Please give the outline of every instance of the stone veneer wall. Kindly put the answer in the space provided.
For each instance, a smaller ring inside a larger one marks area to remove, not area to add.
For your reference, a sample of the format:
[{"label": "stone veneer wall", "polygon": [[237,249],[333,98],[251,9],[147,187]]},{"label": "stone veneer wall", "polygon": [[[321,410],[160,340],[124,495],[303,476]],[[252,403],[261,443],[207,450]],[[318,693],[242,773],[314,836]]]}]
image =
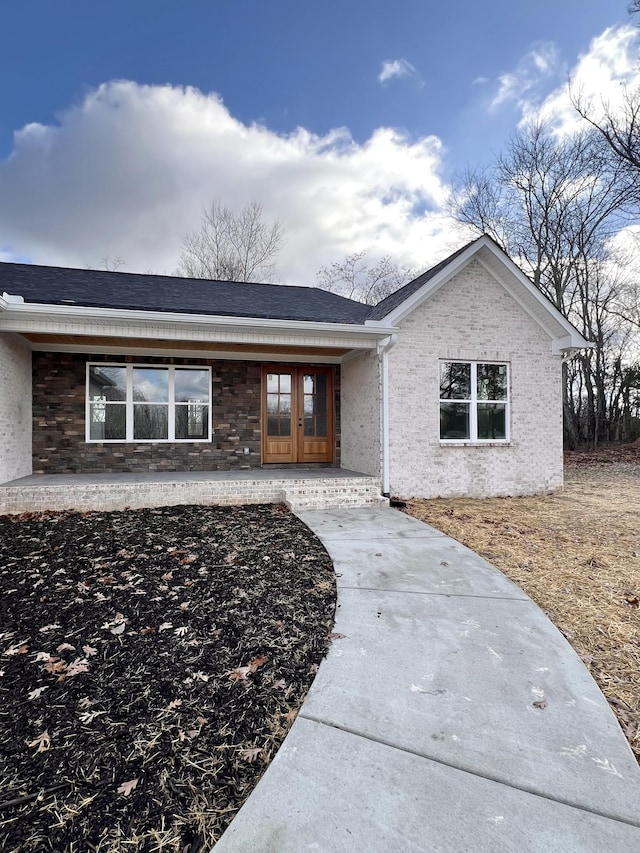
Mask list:
[{"label": "stone veneer wall", "polygon": [[31,474],[31,349],[18,334],[0,333],[0,483],[6,482]]},{"label": "stone veneer wall", "polygon": [[[563,486],[561,359],[551,353],[551,339],[478,261],[473,261],[401,322],[397,344],[390,350],[389,373],[391,423],[390,438],[391,494],[401,497],[475,497],[545,493]],[[510,366],[510,441],[508,445],[475,444],[451,445],[439,441],[439,360],[508,362]]]},{"label": "stone veneer wall", "polygon": [[[33,474],[75,473],[226,470],[261,467],[261,366],[260,362],[198,359],[102,356],[58,353],[33,353]],[[212,367],[212,410],[214,435],[211,442],[145,443],[86,443],[85,436],[86,361],[99,362],[190,365],[203,365]],[[243,455],[243,447],[249,447],[249,455]]]}]

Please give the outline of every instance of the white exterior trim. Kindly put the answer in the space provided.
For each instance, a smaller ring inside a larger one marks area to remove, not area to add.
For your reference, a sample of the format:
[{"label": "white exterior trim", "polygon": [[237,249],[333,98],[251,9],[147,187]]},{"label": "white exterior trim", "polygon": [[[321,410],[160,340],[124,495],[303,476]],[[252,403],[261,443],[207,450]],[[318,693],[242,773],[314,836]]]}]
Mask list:
[{"label": "white exterior trim", "polygon": [[389,435],[389,351],[395,344],[397,340],[397,335],[391,335],[379,345],[378,352],[381,362],[380,380],[381,384],[381,424],[382,478],[382,494],[388,497],[390,489],[390,468]]},{"label": "white exterior trim", "polygon": [[[213,435],[212,422],[212,374],[211,367],[204,365],[191,366],[187,365],[166,365],[139,363],[107,362],[94,362],[88,361],[86,365],[85,396],[85,441],[89,444],[163,444],[210,443]],[[206,371],[209,377],[208,384],[209,399],[206,403],[208,414],[207,435],[203,438],[190,437],[182,439],[169,437],[165,439],[157,438],[143,439],[134,437],[134,421],[133,372],[134,368],[144,368],[163,369],[168,371],[168,398],[166,403],[145,403],[145,405],[167,406],[168,436],[175,435],[175,411],[177,405],[185,405],[175,401],[175,373],[176,369]],[[94,439],[90,438],[91,424],[91,404],[97,402],[90,397],[90,367],[118,367],[125,368],[126,393],[124,401],[114,402],[105,401],[105,405],[125,405],[126,416],[125,421],[126,437],[122,439],[102,438]]]}]

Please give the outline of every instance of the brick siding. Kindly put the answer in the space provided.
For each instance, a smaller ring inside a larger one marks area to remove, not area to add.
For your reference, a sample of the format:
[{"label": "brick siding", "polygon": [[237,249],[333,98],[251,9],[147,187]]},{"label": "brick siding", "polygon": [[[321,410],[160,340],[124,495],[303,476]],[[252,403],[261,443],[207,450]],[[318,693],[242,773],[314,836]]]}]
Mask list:
[{"label": "brick siding", "polygon": [[31,474],[31,351],[27,344],[17,335],[9,333],[0,333],[0,484]]},{"label": "brick siding", "polygon": [[[560,357],[551,355],[551,339],[477,261],[472,262],[402,321],[397,343],[390,352],[389,374],[391,419],[390,434],[391,491],[394,496],[411,497],[523,495],[553,491],[562,485],[562,421]],[[466,361],[502,361],[510,363],[511,416],[509,446],[453,446],[439,443],[439,360]]]},{"label": "brick siding", "polygon": [[380,382],[378,357],[376,351],[370,351],[346,362],[342,367],[342,413],[344,428],[342,444],[342,462],[345,468],[376,476],[380,475],[381,468],[380,401]]},{"label": "brick siding", "polygon": [[[212,412],[214,433],[211,442],[148,443],[86,443],[85,436],[86,363],[105,361],[117,363],[134,362],[131,358],[55,353],[33,353],[33,473],[50,474],[61,473],[139,472],[228,470],[261,467],[261,366],[259,362],[244,361],[142,357],[135,361],[146,364],[203,365],[212,367]],[[336,413],[336,442],[339,455],[339,406]],[[336,395],[339,395],[339,377],[336,377]],[[249,455],[242,453],[245,447],[249,447]]]}]

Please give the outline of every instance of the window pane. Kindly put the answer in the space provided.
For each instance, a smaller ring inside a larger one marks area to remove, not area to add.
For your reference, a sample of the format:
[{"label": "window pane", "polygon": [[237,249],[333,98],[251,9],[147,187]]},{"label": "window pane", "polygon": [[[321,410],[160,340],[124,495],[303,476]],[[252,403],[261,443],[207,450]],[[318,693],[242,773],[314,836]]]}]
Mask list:
[{"label": "window pane", "polygon": [[479,403],[477,419],[478,421],[478,439],[491,439],[502,440],[506,439],[506,406],[503,404],[483,403]]},{"label": "window pane", "polygon": [[477,396],[479,400],[507,400],[507,366],[496,364],[477,364]]},{"label": "window pane", "polygon": [[168,379],[169,371],[165,368],[141,368],[137,367],[133,369],[133,400],[147,402],[168,402]]},{"label": "window pane", "polygon": [[470,404],[466,403],[440,403],[440,439],[470,439],[469,424],[469,416]]},{"label": "window pane", "polygon": [[175,402],[209,403],[209,370],[186,369],[176,368],[175,373]]},{"label": "window pane", "polygon": [[267,393],[277,393],[279,389],[278,376],[279,375],[271,373],[267,375]]},{"label": "window pane", "polygon": [[314,425],[314,418],[311,416],[304,418],[304,436],[315,436]]},{"label": "window pane", "polygon": [[182,439],[204,439],[208,438],[208,406],[198,404],[190,403],[176,405],[175,416],[175,438],[179,440]]},{"label": "window pane", "polygon": [[449,362],[440,364],[440,399],[471,399],[471,365],[468,363]]},{"label": "window pane", "polygon": [[320,415],[316,417],[316,425],[315,436],[327,436],[327,420],[324,415]]},{"label": "window pane", "polygon": [[275,415],[269,415],[267,419],[267,436],[279,436],[279,418]]},{"label": "window pane", "polygon": [[126,408],[124,404],[108,404],[100,402],[90,404],[90,427],[89,434],[90,440],[124,440],[126,436]]},{"label": "window pane", "polygon": [[99,366],[94,365],[89,367],[89,393],[90,399],[97,397],[102,397],[107,400],[122,401],[126,400],[126,367],[121,367]]},{"label": "window pane", "polygon": [[267,412],[271,414],[272,413],[278,413],[278,405],[279,395],[274,393],[275,394],[267,394]]},{"label": "window pane", "polygon": [[146,405],[136,404],[134,407],[134,439],[141,440],[160,440],[168,438],[168,406],[154,405]]}]

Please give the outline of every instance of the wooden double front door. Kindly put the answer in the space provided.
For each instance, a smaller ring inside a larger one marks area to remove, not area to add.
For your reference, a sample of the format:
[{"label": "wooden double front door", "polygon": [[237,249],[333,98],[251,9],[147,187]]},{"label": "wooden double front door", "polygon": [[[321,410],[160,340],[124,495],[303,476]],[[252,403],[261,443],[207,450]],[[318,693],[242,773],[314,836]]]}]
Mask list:
[{"label": "wooden double front door", "polygon": [[335,434],[334,427],[333,368],[298,365],[274,365],[263,367],[262,380],[262,453],[264,463],[305,463],[334,461]]}]

